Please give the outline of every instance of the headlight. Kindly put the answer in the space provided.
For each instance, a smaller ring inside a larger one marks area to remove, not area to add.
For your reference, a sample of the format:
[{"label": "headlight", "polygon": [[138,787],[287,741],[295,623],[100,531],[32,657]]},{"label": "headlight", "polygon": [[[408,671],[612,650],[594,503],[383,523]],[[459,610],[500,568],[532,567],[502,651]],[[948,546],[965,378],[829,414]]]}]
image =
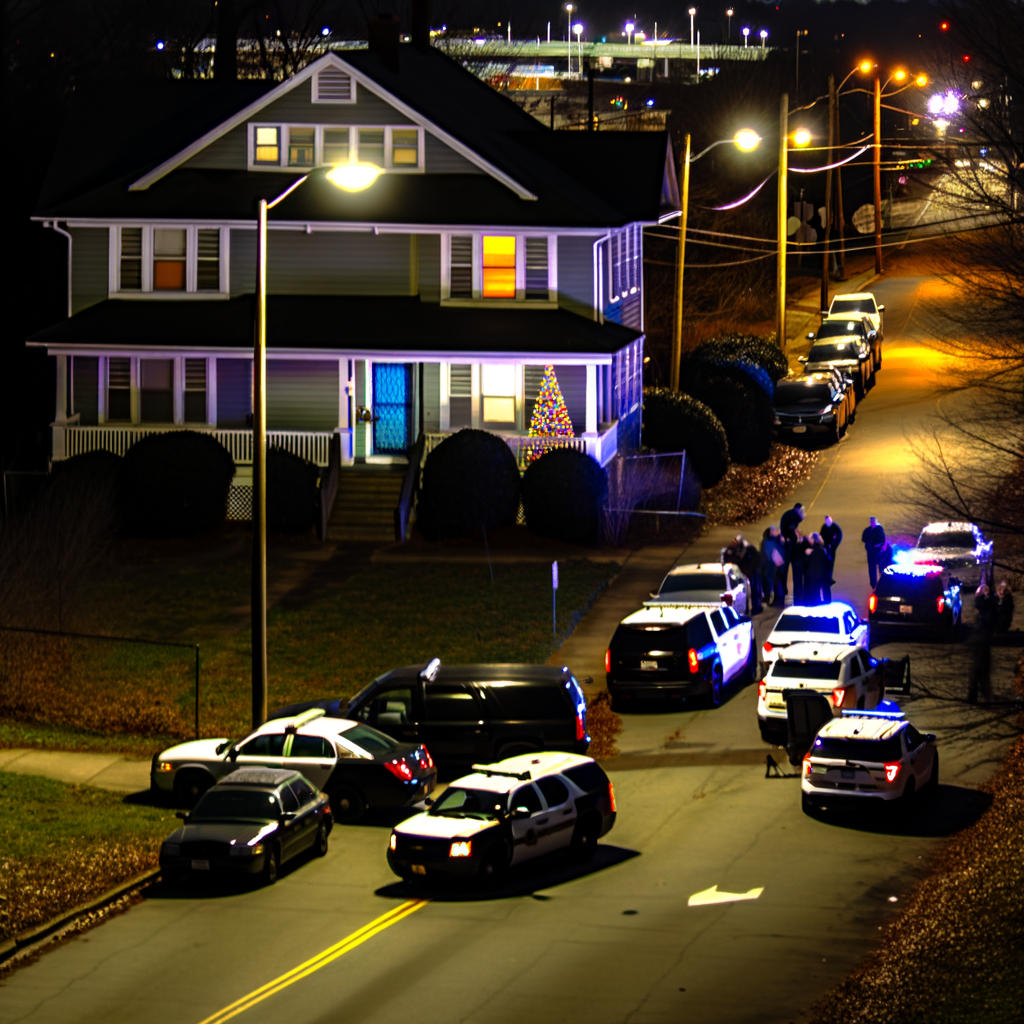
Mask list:
[{"label": "headlight", "polygon": [[173,771],[175,767],[173,763],[166,761],[159,761],[156,766],[156,771],[161,772],[168,772]]},{"label": "headlight", "polygon": [[257,856],[263,853],[265,848],[263,843],[259,843],[253,846],[243,845],[235,845],[230,847],[230,856]]},{"label": "headlight", "polygon": [[453,858],[467,857],[471,857],[471,841],[458,841],[451,844],[449,856]]},{"label": "headlight", "polygon": [[397,845],[397,838],[396,834],[392,833],[390,837],[390,849],[395,852]]},{"label": "headlight", "polygon": [[161,855],[168,857],[176,857],[180,855],[180,844],[164,843],[161,848]]}]

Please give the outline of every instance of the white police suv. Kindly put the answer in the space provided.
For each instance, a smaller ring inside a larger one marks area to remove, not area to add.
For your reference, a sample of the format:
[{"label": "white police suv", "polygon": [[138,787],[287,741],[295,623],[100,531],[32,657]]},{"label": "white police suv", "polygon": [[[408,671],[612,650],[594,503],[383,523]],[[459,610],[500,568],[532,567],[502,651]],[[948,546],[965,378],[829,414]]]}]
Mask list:
[{"label": "white police suv", "polygon": [[802,804],[805,812],[812,813],[823,805],[839,805],[860,800],[889,802],[898,799],[909,801],[917,793],[937,788],[939,780],[939,756],[934,735],[921,733],[909,723],[894,704],[892,710],[848,711],[828,722],[820,729],[802,763],[801,780]]},{"label": "white police suv", "polygon": [[834,643],[867,649],[869,645],[869,627],[867,622],[857,616],[851,606],[842,602],[833,602],[819,606],[790,606],[781,613],[767,639],[762,646],[761,658],[766,665],[778,658],[781,651],[794,644],[807,642],[822,644]]},{"label": "white police suv", "polygon": [[612,828],[616,815],[614,792],[606,774],[593,759],[560,751],[520,755],[489,765],[475,765],[472,773],[454,781],[436,801],[425,801],[429,808],[397,825],[391,834],[387,856],[392,872],[404,879],[497,879],[508,867],[560,851],[569,851],[577,860],[589,860],[599,839]]}]

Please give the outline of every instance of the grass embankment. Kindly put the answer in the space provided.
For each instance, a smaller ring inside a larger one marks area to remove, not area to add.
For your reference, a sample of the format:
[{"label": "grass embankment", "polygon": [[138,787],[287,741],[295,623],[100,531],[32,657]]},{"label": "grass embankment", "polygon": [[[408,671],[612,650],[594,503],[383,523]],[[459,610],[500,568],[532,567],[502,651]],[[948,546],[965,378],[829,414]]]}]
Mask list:
[{"label": "grass embankment", "polygon": [[176,826],[173,810],[127,803],[121,795],[86,786],[69,785],[39,777],[0,772],[0,942],[97,896],[122,881],[156,865],[161,841]]},{"label": "grass embankment", "polygon": [[[368,563],[351,575],[322,576],[313,591],[271,609],[268,618],[270,706],[325,696],[349,696],[389,668],[439,657],[445,662],[545,662],[557,644],[552,635],[550,573],[547,563],[495,563],[493,584],[486,563]],[[118,750],[142,756],[193,732],[194,672],[192,651],[101,642],[20,637],[7,641],[12,663],[24,666],[19,679],[11,672],[0,689],[0,745]],[[125,544],[97,580],[89,607],[80,613],[75,629],[201,644],[200,728],[203,735],[243,736],[250,720],[250,632],[248,626],[248,552],[237,546],[230,557],[208,552],[206,558],[193,558],[179,545],[168,545],[161,559],[150,546]],[[557,627],[560,641],[618,568],[617,562],[561,561]]]}]

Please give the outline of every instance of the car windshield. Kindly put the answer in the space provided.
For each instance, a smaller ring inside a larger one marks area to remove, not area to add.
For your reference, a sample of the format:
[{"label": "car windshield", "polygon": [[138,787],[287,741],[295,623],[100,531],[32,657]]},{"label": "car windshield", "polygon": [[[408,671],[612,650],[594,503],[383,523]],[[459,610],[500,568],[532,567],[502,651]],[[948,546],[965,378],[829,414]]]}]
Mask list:
[{"label": "car windshield", "polygon": [[899,760],[903,757],[898,734],[884,740],[823,736],[816,737],[811,750],[811,756],[816,757],[872,763],[882,763]]},{"label": "car windshield", "polygon": [[926,549],[931,548],[955,548],[972,549],[976,546],[973,534],[968,531],[947,531],[939,532],[922,533],[918,541],[918,548]]},{"label": "car windshield", "polygon": [[840,361],[845,360],[854,360],[858,358],[858,350],[855,342],[851,341],[829,343],[822,345],[816,344],[811,348],[808,358],[809,363]]},{"label": "car windshield", "polygon": [[800,679],[826,681],[838,681],[841,669],[841,662],[781,661],[776,662],[771,671],[772,678]]},{"label": "car windshield", "polygon": [[501,793],[458,787],[449,787],[430,809],[429,814],[436,816],[468,817],[485,820],[501,818],[506,812],[506,795]]},{"label": "car windshield", "polygon": [[727,589],[727,584],[724,575],[719,573],[682,573],[666,576],[658,594],[663,595],[695,591],[713,591],[717,594],[721,593]]},{"label": "car windshield", "polygon": [[189,816],[189,824],[204,821],[239,821],[262,822],[278,820],[280,811],[279,799],[273,792],[236,788],[229,786],[216,786],[207,791],[198,802]]},{"label": "car windshield", "polygon": [[871,315],[877,312],[873,299],[869,298],[861,299],[834,299],[829,311],[830,316],[847,316],[858,313]]},{"label": "car windshield", "polygon": [[775,398],[775,407],[792,406],[804,406],[818,408],[830,405],[832,401],[832,393],[828,385],[809,385],[793,383],[787,384],[781,383],[776,385]]},{"label": "car windshield", "polygon": [[398,745],[392,738],[377,730],[365,725],[356,725],[342,733],[345,740],[350,741],[372,754],[387,754],[396,749]]},{"label": "car windshield", "polygon": [[813,633],[835,635],[840,633],[840,620],[833,616],[826,616],[806,615],[794,612],[785,612],[777,622],[774,631],[787,632]]},{"label": "car windshield", "polygon": [[865,333],[863,324],[858,320],[835,320],[829,319],[822,323],[817,335],[819,341],[832,338],[855,336],[862,337]]}]

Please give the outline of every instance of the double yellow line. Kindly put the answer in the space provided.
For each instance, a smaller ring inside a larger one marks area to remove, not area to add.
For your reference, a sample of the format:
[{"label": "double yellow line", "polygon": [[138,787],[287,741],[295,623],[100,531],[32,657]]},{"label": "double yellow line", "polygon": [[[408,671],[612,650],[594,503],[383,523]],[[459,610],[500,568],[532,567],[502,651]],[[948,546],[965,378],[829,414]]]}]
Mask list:
[{"label": "double yellow line", "polygon": [[320,953],[270,982],[244,996],[203,1020],[200,1024],[221,1024],[332,962],[351,950],[425,906],[430,901],[415,899],[406,902],[377,918]]}]

